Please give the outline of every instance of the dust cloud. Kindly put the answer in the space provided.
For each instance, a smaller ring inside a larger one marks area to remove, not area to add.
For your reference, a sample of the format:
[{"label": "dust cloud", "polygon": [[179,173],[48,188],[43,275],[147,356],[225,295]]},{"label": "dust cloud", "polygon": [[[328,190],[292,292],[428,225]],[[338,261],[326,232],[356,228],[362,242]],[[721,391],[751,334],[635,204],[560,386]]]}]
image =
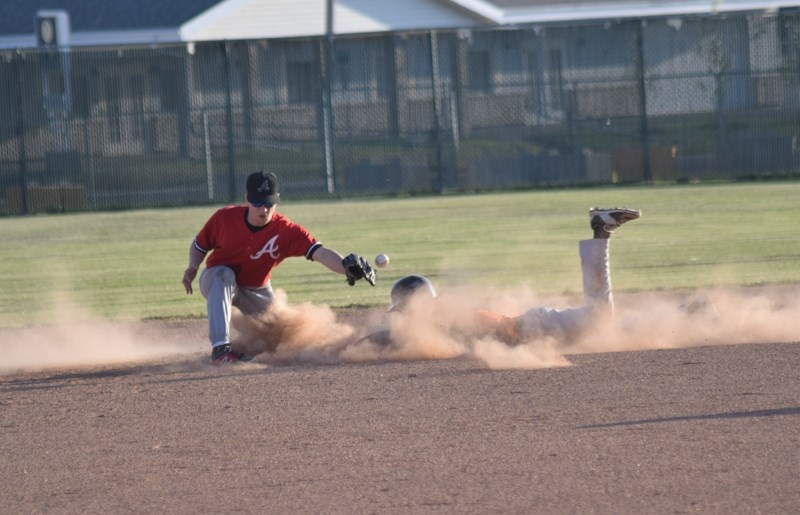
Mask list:
[{"label": "dust cloud", "polygon": [[2,355],[0,362],[0,375],[44,370],[84,368],[88,367],[157,361],[162,358],[191,354],[190,347],[179,344],[177,339],[164,334],[163,329],[155,329],[139,322],[122,323],[100,320],[87,313],[62,296],[58,300],[47,324],[17,329],[5,329],[0,332],[0,348]]},{"label": "dust cloud", "polygon": [[258,317],[246,317],[235,311],[232,324],[237,335],[232,343],[235,349],[257,356],[258,363],[279,364],[361,362],[382,360],[407,361],[464,358],[474,358],[493,368],[536,368],[567,365],[568,361],[550,344],[510,346],[478,329],[471,317],[478,307],[473,296],[471,302],[459,302],[444,295],[434,299],[414,299],[402,313],[386,313],[386,308],[379,308],[340,318],[330,307],[307,303],[296,305],[288,304],[284,291],[276,289],[276,299],[269,311]]},{"label": "dust cloud", "polygon": [[292,305],[288,303],[285,291],[276,289],[273,303],[268,311],[258,317],[248,317],[235,310],[232,316],[232,329],[238,334],[231,343],[235,349],[251,355],[270,355],[269,361],[274,363],[298,361],[320,363],[331,363],[339,361],[338,355],[343,348],[354,340],[357,330],[351,325],[338,320],[335,312],[329,306],[306,303]]},{"label": "dust cloud", "polygon": [[[800,285],[687,292],[665,292],[617,295],[614,318],[589,328],[579,338],[570,340],[548,336],[509,344],[505,333],[487,327],[478,314],[482,309],[510,319],[535,306],[550,306],[560,310],[580,306],[581,297],[540,297],[525,288],[505,291],[441,288],[436,299],[415,298],[402,313],[387,313],[385,307],[337,311],[328,306],[308,303],[290,304],[282,290],[276,290],[276,299],[270,311],[258,317],[245,317],[235,310],[232,322],[233,347],[256,356],[255,365],[332,364],[348,362],[470,359],[490,369],[529,369],[570,366],[569,356],[574,354],[753,343],[800,342]],[[0,363],[0,373],[174,359],[176,355],[191,356],[197,366],[205,366],[209,349],[203,324],[194,334],[165,335],[164,324],[154,324],[146,334],[140,324],[98,321],[69,305],[61,305],[56,318],[47,326],[1,331],[3,357]]]},{"label": "dust cloud", "polygon": [[498,314],[514,317],[534,306],[551,306],[560,309],[580,306],[580,298],[541,298],[527,290],[500,292],[471,291],[464,289],[441,292],[437,299],[416,299],[401,313],[387,313],[382,309],[372,311],[360,319],[342,320],[329,307],[309,305],[288,306],[283,297],[269,314],[255,321],[239,316],[238,322],[244,350],[260,354],[257,361],[268,364],[360,362],[382,360],[472,359],[491,369],[530,369],[571,365],[568,355],[573,354],[752,343],[791,342],[800,340],[800,313],[796,301],[799,286],[657,294],[629,294],[617,300],[614,318],[592,326],[577,339],[567,340],[546,336],[509,345],[507,340],[477,321],[476,312],[486,308]]},{"label": "dust cloud", "polygon": [[576,347],[580,350],[588,352],[627,350],[675,348],[706,345],[728,345],[752,343],[787,342],[800,342],[800,305],[797,301],[800,290],[800,286],[783,286],[768,288],[745,288],[734,290],[719,290],[686,295],[682,298],[670,295],[641,294],[626,300],[615,319],[615,323],[588,337]]}]

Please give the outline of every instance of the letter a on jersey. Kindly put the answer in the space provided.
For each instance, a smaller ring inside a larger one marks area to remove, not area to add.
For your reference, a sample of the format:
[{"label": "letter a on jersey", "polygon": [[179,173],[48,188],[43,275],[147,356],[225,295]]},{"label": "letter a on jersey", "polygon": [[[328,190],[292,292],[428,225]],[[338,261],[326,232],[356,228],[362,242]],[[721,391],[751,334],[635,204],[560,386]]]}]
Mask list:
[{"label": "letter a on jersey", "polygon": [[256,260],[262,257],[266,253],[268,253],[272,259],[277,260],[279,257],[278,250],[279,248],[277,244],[278,235],[275,235],[256,253],[250,256],[251,260]]}]

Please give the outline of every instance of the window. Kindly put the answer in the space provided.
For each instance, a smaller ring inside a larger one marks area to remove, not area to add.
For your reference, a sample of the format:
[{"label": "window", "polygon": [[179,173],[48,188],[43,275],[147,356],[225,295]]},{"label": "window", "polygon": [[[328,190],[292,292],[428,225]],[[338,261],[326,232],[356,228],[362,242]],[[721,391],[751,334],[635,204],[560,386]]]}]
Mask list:
[{"label": "window", "polygon": [[432,79],[432,74],[430,48],[427,38],[419,36],[410,38],[405,42],[405,71],[407,76],[416,83],[429,85]]},{"label": "window", "polygon": [[120,102],[121,96],[119,79],[115,77],[110,77],[105,80],[104,87],[104,94],[106,105],[106,110],[108,130],[108,139],[112,142],[122,142],[122,119],[120,107]]},{"label": "window", "polygon": [[183,94],[181,79],[179,73],[183,70],[183,66],[176,66],[174,70],[161,67],[153,67],[150,74],[151,80],[154,84],[155,91],[159,94],[157,96],[161,108],[166,111],[178,111],[181,106]]},{"label": "window", "polygon": [[140,76],[135,76],[131,81],[131,90],[133,114],[132,119],[132,135],[136,140],[140,140],[144,137],[145,114],[145,108],[144,104],[145,94],[145,87],[143,78]]},{"label": "window", "polygon": [[193,73],[197,89],[206,97],[206,101],[212,104],[216,102],[219,106],[225,101],[226,89],[226,77],[229,73],[230,89],[231,93],[239,91],[241,83],[240,64],[232,52],[226,55],[225,50],[217,44],[211,45],[197,46],[195,54],[192,58]]},{"label": "window", "polygon": [[563,107],[563,78],[561,53],[559,49],[552,49],[550,52],[550,87],[551,91],[550,96],[550,100],[551,108],[559,110]]},{"label": "window", "polygon": [[339,98],[343,101],[370,101],[387,96],[387,66],[393,66],[393,61],[385,59],[385,50],[383,45],[377,45],[376,39],[368,42],[341,41],[337,46],[333,63],[333,88]]},{"label": "window", "polygon": [[312,63],[305,61],[290,61],[287,65],[287,83],[289,103],[296,104],[305,104],[314,102],[314,77]]},{"label": "window", "polygon": [[468,66],[469,88],[473,91],[491,93],[492,89],[492,70],[490,60],[489,52],[485,50],[470,50],[468,54]]},{"label": "window", "polygon": [[52,67],[46,71],[46,79],[47,94],[54,96],[63,96],[66,90],[63,71],[59,68]]}]

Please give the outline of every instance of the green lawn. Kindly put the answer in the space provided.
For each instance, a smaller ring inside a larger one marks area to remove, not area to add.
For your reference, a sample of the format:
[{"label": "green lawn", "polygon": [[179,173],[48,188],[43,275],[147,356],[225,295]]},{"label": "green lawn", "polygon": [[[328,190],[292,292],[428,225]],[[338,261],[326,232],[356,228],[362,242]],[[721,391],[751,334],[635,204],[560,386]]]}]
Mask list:
[{"label": "green lawn", "polygon": [[[379,283],[373,288],[364,283],[352,287],[320,265],[299,258],[285,262],[274,273],[273,286],[287,291],[290,301],[324,303],[337,307],[386,304],[392,281],[411,272],[430,276],[440,289],[454,284],[513,289],[525,286],[541,294],[576,293],[581,291],[577,241],[589,236],[587,210],[591,205],[641,207],[644,218],[625,226],[614,238],[612,253],[614,286],[617,291],[682,289],[698,287],[800,282],[800,182],[769,183],[578,189],[414,198],[311,202],[284,201],[279,210],[308,228],[320,241],[344,254],[356,251],[371,260],[379,251],[391,255],[391,266],[379,272]],[[86,313],[109,318],[164,318],[201,317],[206,313],[201,295],[186,296],[180,283],[192,238],[218,206],[208,207],[67,215],[49,215],[0,219],[0,285],[0,328],[50,321],[53,311],[67,305]]]}]

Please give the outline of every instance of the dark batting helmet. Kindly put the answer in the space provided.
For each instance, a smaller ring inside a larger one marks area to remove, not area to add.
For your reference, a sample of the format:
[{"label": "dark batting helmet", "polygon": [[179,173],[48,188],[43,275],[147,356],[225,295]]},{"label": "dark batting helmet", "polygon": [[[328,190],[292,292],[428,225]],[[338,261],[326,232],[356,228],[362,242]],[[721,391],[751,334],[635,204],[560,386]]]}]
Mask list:
[{"label": "dark batting helmet", "polygon": [[401,311],[405,306],[412,296],[421,295],[425,295],[431,298],[436,298],[436,293],[432,283],[426,277],[418,275],[408,275],[396,281],[391,290],[391,305],[388,311]]}]

